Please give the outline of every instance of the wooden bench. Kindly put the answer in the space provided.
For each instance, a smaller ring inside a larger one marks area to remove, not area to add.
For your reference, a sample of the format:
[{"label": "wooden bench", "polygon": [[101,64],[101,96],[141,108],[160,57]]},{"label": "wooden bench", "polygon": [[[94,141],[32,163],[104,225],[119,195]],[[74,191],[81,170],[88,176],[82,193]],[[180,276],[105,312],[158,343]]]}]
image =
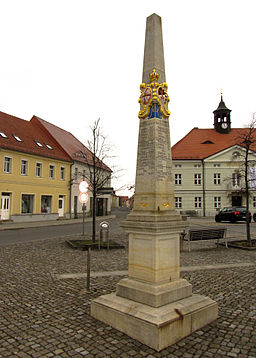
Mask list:
[{"label": "wooden bench", "polygon": [[188,241],[189,250],[190,252],[190,242],[192,241],[205,240],[216,239],[217,241],[217,248],[219,244],[219,239],[224,239],[226,248],[228,248],[226,233],[227,229],[225,228],[203,228],[201,229],[189,229],[187,233],[183,232],[180,234],[181,248],[183,248],[183,241]]}]

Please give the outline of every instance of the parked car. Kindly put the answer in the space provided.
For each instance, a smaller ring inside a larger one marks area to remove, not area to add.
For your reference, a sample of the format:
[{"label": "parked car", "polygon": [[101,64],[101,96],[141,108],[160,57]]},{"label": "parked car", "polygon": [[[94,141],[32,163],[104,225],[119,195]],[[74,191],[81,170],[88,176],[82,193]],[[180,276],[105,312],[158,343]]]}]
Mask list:
[{"label": "parked car", "polygon": [[253,219],[256,223],[256,213],[254,213],[253,215]]},{"label": "parked car", "polygon": [[[246,207],[225,207],[221,210],[220,210],[218,214],[216,214],[215,219],[216,222],[227,221],[233,222],[240,221],[246,221]],[[251,213],[249,210],[249,222],[251,222]],[[256,214],[255,216],[255,221],[256,219]]]}]

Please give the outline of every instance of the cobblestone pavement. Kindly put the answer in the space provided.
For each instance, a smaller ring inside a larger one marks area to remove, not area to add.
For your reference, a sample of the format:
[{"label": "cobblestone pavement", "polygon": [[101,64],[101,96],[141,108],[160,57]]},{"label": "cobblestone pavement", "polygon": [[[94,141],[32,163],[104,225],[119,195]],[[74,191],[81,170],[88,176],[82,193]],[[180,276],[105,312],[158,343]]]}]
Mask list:
[{"label": "cobblestone pavement", "polygon": [[[90,317],[90,302],[100,295],[113,292],[121,276],[112,275],[105,277],[96,277],[91,279],[91,293],[86,292],[86,279],[56,279],[57,274],[86,272],[86,253],[69,247],[63,238],[1,246],[0,247],[0,357],[107,357],[145,357],[149,358],[160,357],[204,357],[230,357],[249,358],[256,357],[256,252],[222,247],[216,248],[214,242],[193,243],[192,252],[184,250],[181,254],[182,277],[186,278],[193,286],[193,292],[209,296],[218,302],[220,318],[174,345],[163,350],[159,353],[106,325]],[[127,235],[118,228],[113,235],[116,240],[125,243],[125,249],[105,251],[92,251],[91,260],[91,268],[93,272],[127,270],[128,264]],[[224,269],[186,271],[186,266],[213,265],[217,264],[238,264]],[[250,263],[247,267],[241,264]]]}]

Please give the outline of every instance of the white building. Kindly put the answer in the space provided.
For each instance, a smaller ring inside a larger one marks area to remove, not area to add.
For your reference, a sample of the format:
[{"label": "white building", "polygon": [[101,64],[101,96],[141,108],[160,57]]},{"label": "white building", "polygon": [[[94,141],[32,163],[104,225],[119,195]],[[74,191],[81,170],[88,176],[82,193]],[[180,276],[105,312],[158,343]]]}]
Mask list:
[{"label": "white building", "polygon": [[[173,168],[174,176],[175,200],[176,209],[182,212],[206,216],[211,215],[215,215],[217,210],[225,206],[246,206],[245,185],[243,174],[244,170],[245,147],[244,138],[248,132],[248,128],[231,128],[230,111],[226,106],[221,95],[221,100],[218,107],[214,112],[214,128],[210,129],[204,129],[194,128],[184,137],[172,147]],[[256,144],[253,143],[250,148],[249,157],[251,167],[249,171],[250,180],[250,210],[254,211],[256,207],[256,187],[254,184],[254,167],[256,159]],[[253,138],[256,140],[256,131]]]}]

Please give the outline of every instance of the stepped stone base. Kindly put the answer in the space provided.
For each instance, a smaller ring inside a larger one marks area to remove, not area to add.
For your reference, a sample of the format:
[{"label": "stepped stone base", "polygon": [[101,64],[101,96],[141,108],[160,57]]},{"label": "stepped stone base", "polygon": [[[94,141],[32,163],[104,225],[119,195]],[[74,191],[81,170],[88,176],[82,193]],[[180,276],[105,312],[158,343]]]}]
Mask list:
[{"label": "stepped stone base", "polygon": [[95,318],[109,325],[148,346],[159,351],[173,344],[216,319],[218,314],[218,310],[217,303],[210,298],[195,294],[189,297],[165,305],[160,307],[154,307],[133,301],[129,299],[118,296],[114,293],[102,296],[93,301],[91,305],[91,315]]}]

